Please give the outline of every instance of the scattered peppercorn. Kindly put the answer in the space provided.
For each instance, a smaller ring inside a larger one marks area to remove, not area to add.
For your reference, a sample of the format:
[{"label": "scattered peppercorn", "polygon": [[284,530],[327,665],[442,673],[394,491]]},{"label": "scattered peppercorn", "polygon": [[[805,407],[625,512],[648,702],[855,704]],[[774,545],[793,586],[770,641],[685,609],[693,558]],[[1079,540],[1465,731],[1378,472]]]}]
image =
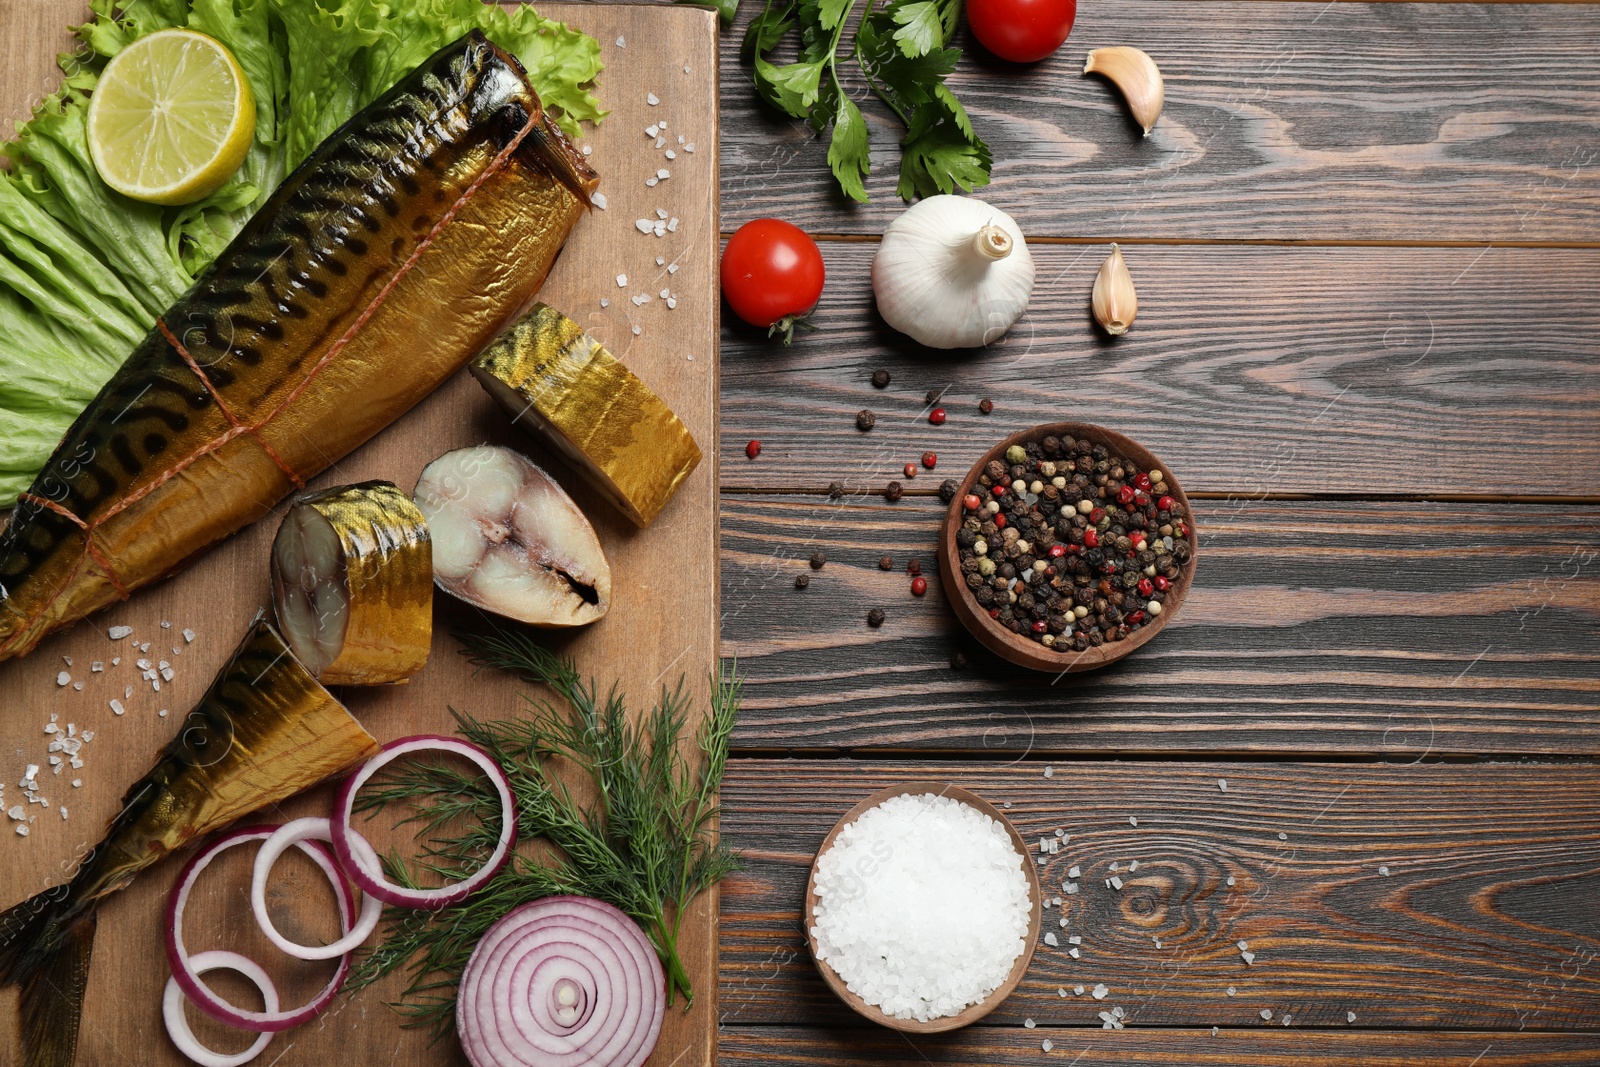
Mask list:
[{"label": "scattered peppercorn", "polygon": [[874,387],[881,389],[885,388],[891,383],[891,374],[886,370],[880,369],[873,372],[871,377],[871,381]]},{"label": "scattered peppercorn", "polygon": [[907,565],[907,574],[915,576],[922,574],[922,566],[919,558],[912,558]]},{"label": "scattered peppercorn", "polygon": [[751,440],[746,445],[745,450],[747,457],[752,460],[756,459],[763,449],[759,440]]},{"label": "scattered peppercorn", "polygon": [[959,491],[959,484],[953,479],[946,479],[940,484],[939,494],[942,501],[947,504],[954,500]]},{"label": "scattered peppercorn", "polygon": [[900,500],[904,493],[903,485],[898,481],[890,481],[883,492],[886,499],[892,502]]},{"label": "scattered peppercorn", "polygon": [[885,620],[885,614],[883,610],[875,607],[868,612],[867,619],[869,626],[876,628],[881,626]]},{"label": "scattered peppercorn", "polygon": [[880,558],[879,563],[879,568],[884,571],[888,571],[892,570],[894,565],[891,557],[886,555]]},{"label": "scattered peppercorn", "polygon": [[928,420],[931,424],[938,425],[942,425],[946,420],[946,412],[944,408],[940,407],[932,409],[928,416]]},{"label": "scattered peppercorn", "polygon": [[841,481],[834,481],[829,484],[828,490],[828,494],[831,499],[841,499],[846,489]]},{"label": "scattered peppercorn", "polygon": [[795,577],[794,582],[794,587],[798,590],[802,590],[808,587],[810,580],[810,575],[802,572]]},{"label": "scattered peppercorn", "polygon": [[907,462],[903,468],[904,477],[908,479],[912,479],[916,477],[918,472],[918,468],[916,464]]},{"label": "scattered peppercorn", "polygon": [[856,415],[856,426],[859,431],[866,432],[871,430],[875,424],[876,419],[874,413],[868,409],[863,409]]},{"label": "scattered peppercorn", "polygon": [[936,468],[938,458],[935,452],[928,451],[923,453],[921,460],[922,466],[931,471]]},{"label": "scattered peppercorn", "polygon": [[994,404],[992,400],[988,398],[983,398],[979,404],[979,410],[983,415],[987,415],[991,414],[994,408]]},{"label": "scattered peppercorn", "polygon": [[952,652],[950,659],[950,667],[955,670],[965,669],[969,664],[968,658],[964,652],[958,649]]},{"label": "scattered peppercorn", "polygon": [[826,557],[821,551],[817,551],[811,557],[809,562],[810,566],[813,570],[819,570],[826,564]]},{"label": "scattered peppercorn", "polygon": [[936,389],[931,389],[926,392],[924,400],[926,405],[933,405],[938,403],[942,396],[942,390]]},{"label": "scattered peppercorn", "polygon": [[967,487],[955,540],[965,592],[1003,628],[1065,654],[1124,640],[1142,627],[1154,624],[1168,611],[1170,591],[1191,563],[1194,543],[1186,509],[1176,501],[1161,471],[1141,472],[1133,462],[1092,441],[1052,435],[1010,446],[1003,456],[985,464]]},{"label": "scattered peppercorn", "polygon": [[920,597],[926,594],[928,584],[926,578],[920,576],[913,578],[911,584],[911,591],[914,596]]}]

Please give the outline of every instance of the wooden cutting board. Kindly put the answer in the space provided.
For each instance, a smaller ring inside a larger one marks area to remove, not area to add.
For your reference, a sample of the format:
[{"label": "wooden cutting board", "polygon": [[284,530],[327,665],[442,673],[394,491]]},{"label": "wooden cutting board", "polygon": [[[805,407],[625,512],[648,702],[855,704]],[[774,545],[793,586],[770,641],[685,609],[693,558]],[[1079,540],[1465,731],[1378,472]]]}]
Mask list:
[{"label": "wooden cutting board", "polygon": [[[539,297],[581,322],[661,394],[691,429],[705,457],[654,526],[638,532],[558,461],[514,428],[465,372],[313,483],[315,488],[383,477],[410,491],[423,465],[449,449],[488,441],[520,448],[555,475],[593,521],[613,568],[614,604],[605,620],[575,635],[550,639],[606,688],[615,680],[635,711],[684,675],[703,715],[718,648],[717,385],[717,26],[712,12],[684,7],[551,4],[540,9],[599,38],[606,65],[598,90],[611,115],[586,136],[608,205],[580,221]],[[97,841],[125,789],[143,773],[268,599],[268,549],[283,509],[213,550],[182,573],[42,644],[24,660],[0,663],[0,775],[7,807],[24,800],[18,784],[28,763],[37,763],[49,806],[30,805],[30,834],[18,837],[9,818],[0,817],[0,907],[62,882],[75,859]],[[182,864],[168,860],[102,906],[77,1060],[93,1067],[187,1063],[166,1040],[159,1000],[168,972],[162,949],[161,908]],[[337,692],[380,742],[413,733],[451,733],[450,706],[490,718],[515,714],[520,686],[502,675],[474,675],[444,628],[469,616],[438,593],[432,659],[411,685]],[[465,1064],[453,1038],[434,1046],[386,1007],[401,987],[394,981],[341,1000],[317,1021],[276,1037],[257,1064]],[[328,979],[330,966],[289,962],[261,937],[248,913],[248,849],[236,849],[206,871],[184,927],[190,948],[230,948],[259,959],[272,975],[286,1004],[301,1003]],[[0,7],[0,122],[20,119],[55,83],[54,56],[71,45],[65,27],[84,18],[82,0],[28,0]],[[716,899],[707,893],[684,920],[682,951],[698,995],[691,1010],[671,1008],[651,1064],[680,1067],[714,1062],[716,1025]],[[281,930],[303,939],[331,933],[332,895],[312,868],[291,852],[276,875],[272,904]],[[53,716],[95,736],[82,750],[83,769],[50,774],[43,727]],[[328,813],[332,791],[326,785],[262,815],[268,822]],[[16,994],[0,993],[0,1063],[20,1062],[15,1040]],[[249,1043],[189,1011],[200,1039],[225,1052]],[[156,693],[134,664],[138,658],[169,662],[175,676]],[[635,228],[659,209],[680,222],[660,239]],[[248,987],[223,974],[215,987],[246,1004]],[[644,128],[664,121],[668,143],[658,150]],[[112,625],[132,626],[132,637],[110,640]],[[672,309],[658,295],[664,287],[677,296]],[[648,188],[659,167],[671,176]]]}]

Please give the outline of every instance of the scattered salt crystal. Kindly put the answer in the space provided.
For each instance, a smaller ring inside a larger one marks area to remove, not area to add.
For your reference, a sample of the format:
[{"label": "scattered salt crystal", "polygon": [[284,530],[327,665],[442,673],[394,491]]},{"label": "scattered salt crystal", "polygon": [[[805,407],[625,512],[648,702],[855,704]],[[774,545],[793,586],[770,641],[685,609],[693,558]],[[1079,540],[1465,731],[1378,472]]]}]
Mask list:
[{"label": "scattered salt crystal", "polygon": [[666,228],[667,232],[676,232],[679,225],[679,218],[673,217],[667,223]]},{"label": "scattered salt crystal", "polygon": [[619,35],[615,42],[616,46],[619,48],[626,48],[625,36]]},{"label": "scattered salt crystal", "polygon": [[652,176],[645,179],[645,185],[652,188],[659,184],[659,178]]},{"label": "scattered salt crystal", "polygon": [[71,783],[74,788],[81,788],[82,784],[82,779],[73,779]]},{"label": "scattered salt crystal", "polygon": [[112,640],[121,640],[129,636],[133,632],[132,627],[126,626],[113,626],[108,629],[108,637]]},{"label": "scattered salt crystal", "polygon": [[1114,876],[1110,880],[1110,884],[1113,889],[1119,890],[1123,888],[1123,883],[1120,877]]},{"label": "scattered salt crystal", "polygon": [[1282,1025],[1287,1026],[1291,1024],[1292,1019],[1292,1015],[1286,1013],[1282,1018]]},{"label": "scattered salt crystal", "polygon": [[166,620],[162,620],[160,623],[160,627],[164,629],[170,629],[171,625],[170,621]]},{"label": "scattered salt crystal", "polygon": [[819,954],[862,999],[895,1018],[924,1020],[954,1015],[994,993],[1024,949],[1031,908],[1027,880],[1003,825],[950,797],[914,794],[890,798],[849,823],[817,861],[815,923],[810,931]]},{"label": "scattered salt crystal", "polygon": [[680,146],[684,145],[685,141],[684,136],[680,134],[677,138],[677,142]]},{"label": "scattered salt crystal", "polygon": [[1079,889],[1078,883],[1068,883],[1064,885],[1065,892],[1069,895],[1076,895]]},{"label": "scattered salt crystal", "polygon": [[662,137],[657,137],[653,145],[654,148],[659,150],[666,144],[666,139],[663,135]]},{"label": "scattered salt crystal", "polygon": [[73,687],[75,691],[82,691],[84,687],[84,683],[80,681],[74,683]]},{"label": "scattered salt crystal", "polygon": [[1111,862],[1109,869],[1115,873],[1120,871],[1120,864],[1116,862]]},{"label": "scattered salt crystal", "polygon": [[1356,1022],[1356,1013],[1353,1011],[1348,1011],[1346,1016],[1347,1022],[1352,1023]]},{"label": "scattered salt crystal", "polygon": [[1109,993],[1109,988],[1103,984],[1097,984],[1093,989],[1091,994],[1095,1000],[1103,1000]]},{"label": "scattered salt crystal", "polygon": [[1080,959],[1080,949],[1075,947],[1069,949],[1069,955],[1074,959]]},{"label": "scattered salt crystal", "polygon": [[641,306],[646,303],[651,299],[649,294],[638,294],[630,298],[631,302],[636,306]]},{"label": "scattered salt crystal", "polygon": [[1068,993],[1065,987],[1058,987],[1058,997],[1063,998],[1067,997]]},{"label": "scattered salt crystal", "polygon": [[44,733],[51,734],[58,732],[58,726],[54,723],[47,723],[44,728]]},{"label": "scattered salt crystal", "polygon": [[169,682],[173,681],[175,674],[174,669],[169,665],[163,663],[160,668],[160,672],[163,680]]},{"label": "scattered salt crystal", "polygon": [[684,146],[686,152],[693,154],[695,150],[695,145],[692,141]]},{"label": "scattered salt crystal", "polygon": [[22,820],[25,816],[24,807],[20,804],[16,804],[6,813],[14,820]]},{"label": "scattered salt crystal", "polygon": [[645,133],[648,138],[656,138],[659,134],[659,127],[657,124],[653,124],[645,128]]},{"label": "scattered salt crystal", "polygon": [[636,228],[643,234],[648,235],[654,230],[654,223],[648,219],[641,218],[636,221]]},{"label": "scattered salt crystal", "polygon": [[62,671],[58,673],[56,681],[59,687],[64,687],[70,684],[71,680],[70,672]]},{"label": "scattered salt crystal", "polygon": [[1041,1044],[1041,1049],[1048,1054],[1054,1047],[1052,1041],[1048,1039],[1044,1039]]},{"label": "scattered salt crystal", "polygon": [[1248,942],[1244,940],[1240,940],[1236,942],[1238,948],[1242,951],[1248,950],[1249,946]]},{"label": "scattered salt crystal", "polygon": [[1272,1017],[1272,1010],[1263,1008],[1260,1012],[1260,1017],[1264,1020],[1270,1020]]},{"label": "scattered salt crystal", "polygon": [[1236,880],[1234,876],[1229,876],[1226,880],[1226,885],[1230,887],[1236,885]]},{"label": "scattered salt crystal", "polygon": [[185,628],[181,631],[186,643],[192,643],[196,635],[190,628]]},{"label": "scattered salt crystal", "polygon": [[679,269],[679,265],[676,263],[672,263],[667,266],[667,272],[670,274],[675,274]]},{"label": "scattered salt crystal", "polygon": [[91,672],[96,673],[102,672],[104,669],[104,665],[103,661],[93,661],[91,665]]},{"label": "scattered salt crystal", "polygon": [[1277,836],[1278,836],[1279,840],[1285,841],[1289,838],[1286,832],[1279,832]]},{"label": "scattered salt crystal", "polygon": [[665,261],[664,257],[660,256],[656,256],[655,261],[657,266],[665,266]]},{"label": "scattered salt crystal", "polygon": [[131,685],[129,686],[125,686],[124,695],[124,699],[131,699],[132,694],[133,690]]},{"label": "scattered salt crystal", "polygon": [[59,809],[60,815],[63,821],[68,820],[68,810],[66,806],[60,806]]},{"label": "scattered salt crystal", "polygon": [[669,160],[676,160],[676,154],[673,150],[669,149],[665,153],[665,158]]},{"label": "scattered salt crystal", "polygon": [[1079,865],[1073,865],[1067,873],[1067,878],[1076,879],[1081,877],[1081,870]]},{"label": "scattered salt crystal", "polygon": [[1221,791],[1226,792],[1228,787],[1226,779],[1218,779],[1218,786]]},{"label": "scattered salt crystal", "polygon": [[136,661],[136,666],[142,671],[147,671],[151,668],[152,664],[150,660],[146,658],[141,658]]},{"label": "scattered salt crystal", "polygon": [[1253,965],[1253,962],[1256,957],[1256,953],[1245,951],[1241,953],[1241,957],[1247,965]]},{"label": "scattered salt crystal", "polygon": [[166,717],[168,714],[168,709],[162,708],[164,709],[160,709],[159,714],[160,717]]},{"label": "scattered salt crystal", "polygon": [[1386,865],[1378,867],[1379,874],[1386,877],[1390,875],[1390,872]]},{"label": "scattered salt crystal", "polygon": [[1044,936],[1045,943],[1053,947],[1059,947],[1059,942],[1056,936],[1053,932],[1047,932]]},{"label": "scattered salt crystal", "polygon": [[632,335],[637,336],[642,335],[642,328],[637,325],[633,326],[631,331]]},{"label": "scattered salt crystal", "polygon": [[116,715],[120,716],[124,714],[126,709],[120,701],[116,699],[112,699],[110,702],[110,707]]},{"label": "scattered salt crystal", "polygon": [[1136,816],[1129,816],[1129,822],[1131,826],[1136,827],[1138,826],[1138,821]]},{"label": "scattered salt crystal", "polygon": [[1211,1032],[1211,1037],[1217,1037],[1219,1034],[1219,1028],[1213,1025]]},{"label": "scattered salt crystal", "polygon": [[584,156],[591,156],[594,148],[590,145],[586,144],[582,148],[582,152]]},{"label": "scattered salt crystal", "polygon": [[1128,869],[1131,874],[1137,871],[1139,866],[1139,862],[1136,860],[1131,861]]},{"label": "scattered salt crystal", "polygon": [[1078,935],[1072,935],[1068,940],[1070,945],[1081,945],[1082,941],[1082,937]]},{"label": "scattered salt crystal", "polygon": [[628,281],[626,274],[618,274],[616,277],[616,284],[618,288],[625,288]]},{"label": "scattered salt crystal", "polygon": [[29,827],[25,824],[18,824],[15,829],[17,835],[25,837],[29,835]]},{"label": "scattered salt crystal", "polygon": [[646,101],[650,106],[657,106],[660,102],[659,98],[652,92],[647,92]]},{"label": "scattered salt crystal", "polygon": [[666,168],[659,168],[656,173],[656,177],[661,180],[665,180],[670,178],[670,171]]},{"label": "scattered salt crystal", "polygon": [[691,70],[690,66],[686,65],[683,69],[684,74],[689,74]]},{"label": "scattered salt crystal", "polygon": [[1078,985],[1074,987],[1074,994],[1080,996],[1085,993],[1085,987],[1082,985]]},{"label": "scattered salt crystal", "polygon": [[1236,987],[1230,985],[1225,992],[1228,997],[1232,997],[1236,995]]},{"label": "scattered salt crystal", "polygon": [[151,642],[144,642],[138,646],[141,653],[148,653],[151,646]]},{"label": "scattered salt crystal", "polygon": [[664,300],[668,298],[670,295],[669,289],[663,288],[659,294],[660,298]]},{"label": "scattered salt crystal", "polygon": [[1030,1017],[1024,1019],[1024,1026],[1031,1029],[1036,1027],[1036,1021]]},{"label": "scattered salt crystal", "polygon": [[69,656],[62,656],[63,660],[67,667],[71,667],[73,664],[72,658]]},{"label": "scattered salt crystal", "polygon": [[1048,778],[1053,778],[1053,768],[1049,766],[1046,766],[1043,771],[1043,777]]},{"label": "scattered salt crystal", "polygon": [[609,202],[603,193],[597,192],[590,197],[591,202],[596,209],[601,210],[606,210]]},{"label": "scattered salt crystal", "polygon": [[120,657],[114,657],[111,663],[112,666],[116,666],[120,665],[121,659]]},{"label": "scattered salt crystal", "polygon": [[609,307],[610,301],[606,298],[602,298],[599,303],[602,308]]},{"label": "scattered salt crystal", "polygon": [[1123,1019],[1125,1015],[1124,1009],[1119,1006],[1115,1006],[1110,1010],[1113,1016],[1118,1019]]}]

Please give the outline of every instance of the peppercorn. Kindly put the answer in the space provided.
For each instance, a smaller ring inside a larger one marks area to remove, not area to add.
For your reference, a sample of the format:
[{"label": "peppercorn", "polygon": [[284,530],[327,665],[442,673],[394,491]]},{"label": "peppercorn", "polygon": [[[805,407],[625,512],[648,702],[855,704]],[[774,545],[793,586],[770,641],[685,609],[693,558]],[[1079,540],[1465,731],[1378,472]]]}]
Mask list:
[{"label": "peppercorn", "polygon": [[925,405],[933,405],[938,403],[942,395],[942,390],[936,389],[929,389],[925,395]]},{"label": "peppercorn", "polygon": [[927,451],[922,454],[921,463],[927,470],[933,470],[937,464],[937,454],[931,451]]},{"label": "peppercorn", "polygon": [[798,590],[802,590],[808,587],[810,580],[810,576],[802,572],[795,577],[794,582],[794,587]]},{"label": "peppercorn", "polygon": [[830,483],[828,489],[828,494],[831,499],[840,499],[844,494],[845,488],[842,482],[836,480]]},{"label": "peppercorn", "polygon": [[964,652],[958,649],[952,652],[950,659],[950,664],[951,668],[956,670],[965,669],[969,664],[968,658]]},{"label": "peppercorn", "polygon": [[903,474],[906,479],[912,479],[916,477],[918,472],[917,464],[908,462],[903,466]]},{"label": "peppercorn", "polygon": [[992,399],[984,398],[979,402],[979,410],[984,415],[988,415],[992,413],[994,406]]},{"label": "peppercorn", "polygon": [[866,432],[871,430],[875,424],[876,418],[874,413],[868,409],[863,409],[856,415],[856,426],[859,431]]},{"label": "peppercorn", "polygon": [[745,450],[747,457],[751,460],[756,459],[761,452],[762,447],[759,440],[751,440],[746,445]]},{"label": "peppercorn", "polygon": [[931,424],[938,425],[942,425],[946,420],[946,412],[944,408],[940,407],[936,407],[928,414],[928,420]]},{"label": "peppercorn", "polygon": [[894,502],[900,500],[904,492],[903,485],[898,481],[890,481],[883,492],[884,497],[890,502]]},{"label": "peppercorn", "polygon": [[884,622],[886,617],[884,611],[880,608],[873,607],[867,614],[867,621],[869,626],[875,628],[880,627]]},{"label": "peppercorn", "polygon": [[[880,569],[884,571],[889,571],[893,569],[893,559],[886,555],[881,557],[878,564]],[[968,537],[972,536],[969,532]]]},{"label": "peppercorn", "polygon": [[959,491],[959,483],[953,479],[946,479],[940,484],[939,494],[942,501],[947,504],[951,502]]},{"label": "peppercorn", "polygon": [[919,576],[912,579],[911,586],[911,591],[914,596],[922,597],[926,592],[928,584],[924,577]]},{"label": "peppercorn", "polygon": [[819,570],[826,564],[826,556],[819,550],[812,555],[809,562],[810,566],[813,570]]},{"label": "peppercorn", "polygon": [[871,377],[871,381],[874,387],[881,389],[885,388],[890,384],[891,380],[890,373],[886,370],[881,369],[874,371]]},{"label": "peppercorn", "polygon": [[912,558],[907,565],[907,574],[915,576],[922,574],[922,566],[919,558]]}]

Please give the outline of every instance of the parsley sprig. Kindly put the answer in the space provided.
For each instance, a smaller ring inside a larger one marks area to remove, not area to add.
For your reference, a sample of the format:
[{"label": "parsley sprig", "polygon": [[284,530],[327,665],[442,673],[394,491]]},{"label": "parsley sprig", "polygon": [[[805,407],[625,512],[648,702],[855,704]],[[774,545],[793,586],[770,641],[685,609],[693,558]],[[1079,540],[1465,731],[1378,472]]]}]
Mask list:
[{"label": "parsley sprig", "polygon": [[[769,0],[747,28],[740,55],[753,66],[757,90],[764,100],[792,117],[806,119],[818,133],[832,126],[828,162],[844,195],[866,203],[865,179],[870,170],[869,135],[861,110],[847,92],[839,71],[840,61],[855,60],[868,88],[894,112],[904,127],[898,194],[904,199],[971,189],[988,184],[991,162],[990,148],[977,134],[964,107],[944,83],[962,53],[950,45],[960,21],[961,0],[867,0],[847,55],[839,52],[857,0]],[[768,57],[789,34],[797,33],[799,49],[796,61],[778,65]]]},{"label": "parsley sprig", "polygon": [[[485,886],[461,903],[433,912],[386,909],[383,940],[359,963],[348,988],[359,989],[402,968],[410,977],[396,1011],[442,1035],[453,1025],[456,985],[476,943],[498,919],[520,905],[552,894],[580,894],[607,901],[637,920],[663,959],[669,1004],[677,992],[692,1004],[693,991],[677,945],[681,915],[696,895],[739,867],[738,856],[715,836],[716,800],[739,703],[739,681],[729,674],[714,685],[711,710],[688,745],[684,737],[690,700],[682,685],[664,690],[652,711],[633,722],[615,688],[602,698],[593,679],[584,681],[570,662],[549,652],[521,631],[461,635],[474,664],[509,671],[552,690],[564,707],[526,695],[526,715],[486,722],[453,710],[461,734],[495,758],[510,779],[523,840],[541,838],[555,850],[516,854]],[[390,803],[410,804],[423,852],[420,868],[452,880],[479,866],[494,847],[500,833],[499,800],[482,775],[441,762],[408,761],[381,769],[357,799],[357,810],[372,812]],[[574,793],[563,776],[563,768],[575,768],[586,778],[593,801]],[[396,882],[414,884],[395,856],[384,865]]]}]

